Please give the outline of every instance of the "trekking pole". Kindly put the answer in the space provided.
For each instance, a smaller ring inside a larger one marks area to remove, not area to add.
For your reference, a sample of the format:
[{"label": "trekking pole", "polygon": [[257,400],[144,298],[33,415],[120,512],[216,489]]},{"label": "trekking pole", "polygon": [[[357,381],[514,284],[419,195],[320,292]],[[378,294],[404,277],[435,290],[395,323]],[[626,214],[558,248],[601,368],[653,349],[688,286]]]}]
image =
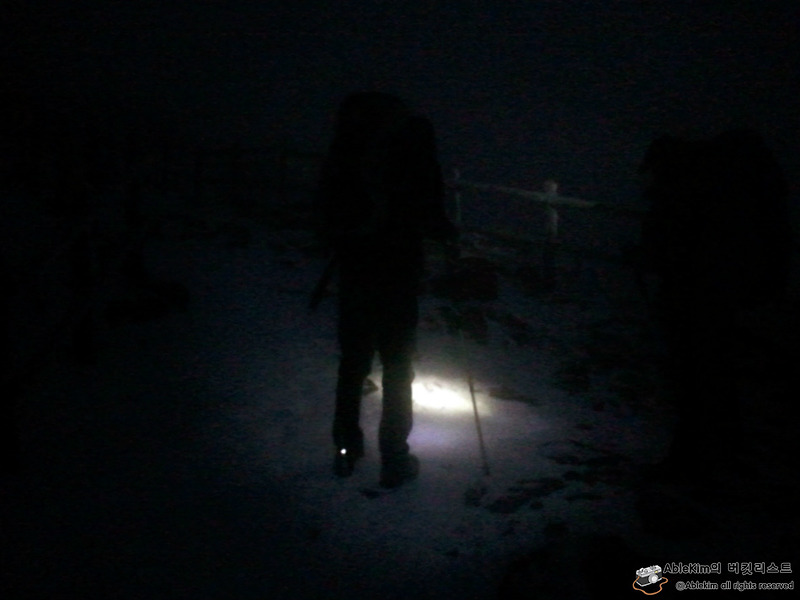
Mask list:
[{"label": "trekking pole", "polygon": [[462,306],[459,311],[458,322],[460,345],[462,360],[466,373],[469,390],[473,409],[473,413],[478,439],[483,471],[486,476],[490,476],[490,470],[477,403],[475,392],[473,376],[464,335],[464,312]]},{"label": "trekking pole", "polygon": [[459,331],[461,344],[462,354],[466,371],[468,384],[473,410],[474,420],[477,433],[484,475],[490,476],[490,469],[480,419],[475,392],[472,371],[469,365],[469,361],[467,357],[466,344],[464,337],[463,328],[459,326]]}]

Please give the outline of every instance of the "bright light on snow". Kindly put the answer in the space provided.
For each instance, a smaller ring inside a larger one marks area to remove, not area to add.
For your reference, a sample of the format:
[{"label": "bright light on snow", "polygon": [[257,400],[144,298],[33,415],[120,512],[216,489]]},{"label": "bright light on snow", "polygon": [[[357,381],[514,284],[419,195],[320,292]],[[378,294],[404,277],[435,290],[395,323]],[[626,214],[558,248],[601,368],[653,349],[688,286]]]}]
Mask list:
[{"label": "bright light on snow", "polygon": [[[413,398],[416,407],[425,410],[454,413],[472,412],[473,408],[467,383],[452,384],[436,378],[423,376],[416,379],[412,386]],[[486,407],[479,404],[479,410],[482,415],[487,413]]]}]

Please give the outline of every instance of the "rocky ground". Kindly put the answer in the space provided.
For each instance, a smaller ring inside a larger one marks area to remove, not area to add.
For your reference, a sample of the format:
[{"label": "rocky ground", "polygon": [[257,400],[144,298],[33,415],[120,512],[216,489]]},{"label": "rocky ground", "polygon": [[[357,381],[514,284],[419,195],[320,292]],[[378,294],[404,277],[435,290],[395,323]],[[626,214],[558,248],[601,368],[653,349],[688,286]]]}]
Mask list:
[{"label": "rocky ground", "polygon": [[[655,467],[669,443],[673,418],[669,386],[662,376],[663,349],[650,312],[648,288],[638,285],[624,256],[561,251],[555,288],[542,278],[539,247],[475,232],[464,235],[461,250],[479,287],[498,286],[496,299],[451,301],[441,285],[448,268],[435,251],[430,260],[429,291],[422,298],[418,382],[456,395],[455,408],[419,406],[412,442],[424,465],[420,480],[391,496],[376,492],[374,455],[350,481],[336,481],[329,472],[329,403],[336,365],[333,296],[313,315],[307,312],[308,293],[325,263],[299,214],[289,210],[254,221],[216,210],[164,213],[146,224],[145,282],[121,273],[111,278],[101,313],[96,365],[72,367],[67,346],[60,348],[40,378],[28,384],[22,405],[23,473],[4,486],[3,573],[10,598],[64,597],[331,598],[367,597],[590,598],[629,588],[638,568],[668,562],[794,561],[797,556],[796,438],[790,414],[793,384],[786,358],[797,316],[787,306],[745,316],[753,341],[741,364],[748,433],[739,453],[701,483],[689,485]],[[491,472],[482,471],[464,377],[467,368],[474,376]],[[380,389],[378,384],[365,397],[365,428],[378,422]]]}]

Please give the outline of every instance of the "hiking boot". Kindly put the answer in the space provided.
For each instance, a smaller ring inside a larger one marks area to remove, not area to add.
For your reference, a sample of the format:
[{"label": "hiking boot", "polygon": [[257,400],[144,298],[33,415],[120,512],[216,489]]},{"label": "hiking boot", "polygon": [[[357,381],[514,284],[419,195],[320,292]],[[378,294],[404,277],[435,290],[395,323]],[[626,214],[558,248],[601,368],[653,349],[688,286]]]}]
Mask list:
[{"label": "hiking boot", "polygon": [[419,472],[419,461],[417,457],[411,454],[404,454],[384,461],[382,465],[380,480],[380,486],[384,488],[394,488],[398,487],[407,481],[411,481],[417,477]]},{"label": "hiking boot", "polygon": [[354,444],[349,447],[337,447],[334,459],[334,473],[339,477],[349,477],[353,472],[357,461],[364,456],[363,442],[360,444]]}]

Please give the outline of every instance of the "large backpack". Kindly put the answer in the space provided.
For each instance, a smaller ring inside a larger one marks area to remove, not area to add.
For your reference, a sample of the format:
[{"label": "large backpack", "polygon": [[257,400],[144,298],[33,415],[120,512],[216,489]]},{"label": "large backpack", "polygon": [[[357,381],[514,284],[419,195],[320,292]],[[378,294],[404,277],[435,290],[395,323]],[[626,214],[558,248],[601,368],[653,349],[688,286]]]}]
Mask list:
[{"label": "large backpack", "polygon": [[336,132],[321,174],[317,204],[319,230],[323,237],[335,245],[359,240],[382,244],[414,244],[424,237],[440,237],[442,228],[446,228],[443,205],[443,185],[441,171],[436,155],[435,137],[432,125],[427,118],[411,113],[400,100],[391,95],[369,92],[349,96],[339,109]]}]

